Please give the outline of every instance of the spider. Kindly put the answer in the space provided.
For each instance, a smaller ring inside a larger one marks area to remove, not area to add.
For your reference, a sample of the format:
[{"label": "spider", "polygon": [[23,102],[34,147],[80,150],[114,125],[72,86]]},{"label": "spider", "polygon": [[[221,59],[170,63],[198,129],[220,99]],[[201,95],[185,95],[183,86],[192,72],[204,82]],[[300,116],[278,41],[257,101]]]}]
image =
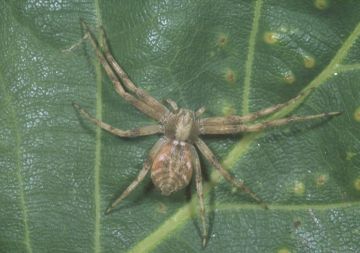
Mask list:
[{"label": "spider", "polygon": [[106,213],[110,213],[124,199],[142,182],[150,170],[151,178],[154,184],[162,194],[167,196],[187,186],[190,182],[194,172],[197,195],[199,203],[202,237],[202,245],[206,246],[208,235],[208,226],[206,219],[201,169],[198,150],[230,184],[248,194],[251,198],[260,203],[266,208],[266,204],[241,180],[237,179],[227,171],[223,167],[210,149],[199,136],[206,135],[217,135],[236,134],[244,132],[257,132],[267,128],[285,125],[289,123],[339,115],[339,112],[331,112],[305,116],[293,116],[285,118],[272,120],[266,120],[259,123],[251,123],[262,117],[270,115],[295,102],[306,94],[306,92],[301,93],[289,101],[266,108],[259,111],[242,116],[235,115],[203,118],[199,117],[205,112],[204,106],[195,111],[178,107],[175,101],[168,99],[163,104],[133,83],[123,69],[116,61],[110,52],[105,36],[104,30],[102,28],[102,48],[85,22],[81,22],[85,33],[84,39],[89,39],[105,71],[111,80],[116,92],[124,99],[146,115],[155,120],[157,124],[142,127],[129,130],[122,130],[97,119],[74,102],[73,105],[83,117],[99,127],[117,136],[125,138],[158,134],[163,134],[150,151],[148,157],[145,161],[143,167],[136,178],[116,200],[106,209]]}]

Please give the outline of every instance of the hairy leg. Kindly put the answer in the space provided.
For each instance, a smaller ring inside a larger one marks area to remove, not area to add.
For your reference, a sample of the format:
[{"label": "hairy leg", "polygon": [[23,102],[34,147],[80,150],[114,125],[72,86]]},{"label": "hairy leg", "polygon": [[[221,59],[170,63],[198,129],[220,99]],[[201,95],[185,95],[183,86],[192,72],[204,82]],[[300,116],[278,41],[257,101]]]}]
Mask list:
[{"label": "hairy leg", "polygon": [[82,116],[94,124],[103,129],[115,135],[122,137],[135,137],[140,136],[151,135],[164,132],[163,131],[161,125],[151,125],[138,128],[129,130],[124,130],[112,127],[112,126],[95,118],[92,116],[85,110],[75,103],[73,103],[73,106],[78,110],[81,115]]},{"label": "hairy leg", "polygon": [[203,114],[206,110],[207,109],[203,106],[201,107],[195,111],[195,116],[198,117]]},{"label": "hairy leg", "polygon": [[105,213],[108,214],[118,205],[119,205],[121,201],[127,197],[144,179],[146,175],[149,171],[154,158],[163,144],[167,142],[166,138],[160,138],[156,143],[151,150],[149,154],[149,158],[146,160],[142,169],[139,173],[137,177],[127,188],[110,206],[110,207],[106,209]]},{"label": "hairy leg", "polygon": [[243,124],[225,125],[207,125],[201,126],[201,134],[205,135],[208,134],[234,134],[244,132],[257,132],[267,128],[282,126],[290,123],[310,120],[340,115],[340,112],[330,112],[328,113],[323,113],[315,115],[301,116],[293,116],[280,119],[266,121],[258,123],[247,125]]},{"label": "hairy leg", "polygon": [[170,99],[166,99],[165,102],[169,105],[170,105],[171,108],[173,113],[177,113],[179,109],[178,105],[177,104],[174,100]]},{"label": "hairy leg", "polygon": [[[143,101],[151,107],[155,109],[163,114],[167,114],[168,110],[165,106],[142,89],[138,87],[134,84],[120,65],[119,65],[110,52],[106,37],[106,34],[103,28],[101,26],[102,37],[101,35],[102,40],[102,44],[103,50],[105,57],[117,75],[123,82],[124,86],[134,93],[137,97]],[[89,30],[88,28],[85,29]]]},{"label": "hairy leg", "polygon": [[109,77],[112,82],[117,93],[127,101],[144,113],[150,117],[157,120],[157,121],[161,121],[164,115],[161,111],[158,111],[156,107],[155,109],[146,103],[136,98],[129,93],[125,91],[123,87],[111,66],[109,64],[104,55],[99,48],[96,38],[93,35],[86,24],[83,21],[82,24],[86,33],[85,38],[89,39],[92,45],[95,50],[97,57],[102,65],[105,71]]},{"label": "hairy leg", "polygon": [[314,89],[312,88],[300,93],[295,97],[284,103],[279,104],[266,108],[263,109],[256,112],[241,116],[236,115],[232,115],[223,117],[215,117],[205,118],[200,120],[200,124],[207,126],[218,125],[237,124],[241,123],[255,120],[259,118],[276,112],[289,105],[294,103],[309,93]]},{"label": "hairy leg", "polygon": [[137,177],[127,188],[111,205],[110,207],[106,209],[105,213],[108,214],[118,205],[119,205],[121,201],[127,197],[143,180],[150,169],[151,167],[149,161],[146,161],[142,169],[139,173]]},{"label": "hairy leg", "polygon": [[208,237],[208,233],[206,219],[206,214],[204,200],[203,188],[202,181],[203,181],[202,176],[201,168],[199,158],[197,153],[195,147],[192,146],[193,162],[192,160],[195,171],[195,176],[196,188],[199,201],[200,209],[200,218],[202,226],[203,248],[204,246],[205,248]]},{"label": "hairy leg", "polygon": [[199,138],[195,143],[195,144],[208,161],[212,164],[229,183],[235,187],[238,188],[247,194],[252,198],[258,202],[265,208],[267,208],[267,205],[263,203],[263,201],[243,183],[243,181],[237,179],[233,176],[226,170],[224,169],[220,163],[215,157],[213,153],[203,141]]}]

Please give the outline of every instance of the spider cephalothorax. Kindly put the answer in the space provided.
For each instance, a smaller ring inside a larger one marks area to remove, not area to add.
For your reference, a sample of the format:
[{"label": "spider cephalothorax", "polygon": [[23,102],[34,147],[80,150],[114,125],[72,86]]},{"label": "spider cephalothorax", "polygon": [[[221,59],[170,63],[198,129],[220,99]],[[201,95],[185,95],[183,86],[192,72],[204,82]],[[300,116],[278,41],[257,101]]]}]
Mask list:
[{"label": "spider cephalothorax", "polygon": [[[164,133],[167,138],[176,140],[180,142],[189,142],[193,143],[197,139],[199,132],[199,127],[197,122],[196,117],[194,112],[190,110],[181,108],[181,109],[174,110],[174,112],[167,115],[164,120]],[[173,100],[172,102],[173,106],[174,104]]]},{"label": "spider cephalothorax", "polygon": [[[235,115],[205,118],[198,117],[205,111],[203,107],[195,112],[190,110],[178,108],[175,102],[167,99],[167,103],[171,106],[171,110],[134,84],[110,53],[105,39],[102,44],[104,48],[100,49],[96,40],[85,23],[82,24],[86,33],[84,38],[90,39],[98,58],[112,82],[117,93],[140,111],[158,122],[157,124],[129,130],[123,130],[112,126],[93,117],[78,105],[74,103],[75,108],[79,110],[80,114],[101,128],[115,135],[122,137],[132,137],[156,134],[164,134],[150,151],[142,169],[136,178],[127,188],[111,205],[106,212],[110,212],[137,187],[151,169],[151,178],[155,185],[164,195],[168,195],[183,188],[190,183],[194,172],[197,194],[199,199],[203,238],[203,245],[205,246],[208,235],[206,222],[201,169],[197,151],[199,151],[230,184],[242,190],[258,202],[263,203],[242,181],[237,179],[224,169],[210,149],[201,139],[200,135],[225,134],[236,134],[242,132],[251,132],[260,131],[269,127],[281,126],[293,122],[338,115],[338,112],[323,113],[315,115],[290,117],[253,123],[253,121],[276,112],[298,100],[309,93],[311,89],[305,91],[296,97],[282,104],[275,105],[253,113],[242,116]],[[101,37],[105,38],[105,34]]]}]

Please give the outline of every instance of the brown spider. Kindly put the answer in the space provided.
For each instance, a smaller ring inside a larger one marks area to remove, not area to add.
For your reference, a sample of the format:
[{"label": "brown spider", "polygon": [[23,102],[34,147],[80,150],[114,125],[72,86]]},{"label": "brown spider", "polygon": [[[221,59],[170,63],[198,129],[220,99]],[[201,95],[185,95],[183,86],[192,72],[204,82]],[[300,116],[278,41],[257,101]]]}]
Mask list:
[{"label": "brown spider", "polygon": [[73,103],[74,107],[79,111],[82,116],[101,128],[115,135],[122,137],[133,137],[151,135],[160,133],[164,135],[156,143],[150,151],[149,155],[137,177],[127,188],[111,205],[105,212],[109,213],[136,188],[150,170],[153,183],[160,190],[162,194],[167,196],[187,186],[191,180],[194,169],[197,194],[200,205],[200,217],[202,225],[203,246],[206,245],[208,233],[205,215],[205,210],[200,163],[197,150],[210,162],[229,183],[247,193],[250,197],[267,207],[242,181],[237,179],[224,169],[213,153],[200,137],[200,135],[208,135],[235,134],[243,132],[257,132],[269,127],[281,126],[292,122],[308,120],[341,114],[337,112],[332,112],[306,116],[295,116],[279,119],[265,121],[260,123],[246,124],[259,118],[276,112],[288,105],[293,103],[303,96],[305,92],[282,104],[275,105],[247,115],[241,116],[236,115],[205,118],[198,118],[206,110],[202,107],[196,111],[177,107],[176,103],[170,99],[166,100],[169,108],[135,85],[115,60],[109,51],[103,30],[103,48],[99,48],[97,41],[86,24],[82,22],[85,33],[84,39],[89,39],[96,52],[98,58],[112,82],[117,93],[139,110],[151,118],[156,120],[158,124],[127,130],[115,128],[110,125],[95,118],[77,104]]}]

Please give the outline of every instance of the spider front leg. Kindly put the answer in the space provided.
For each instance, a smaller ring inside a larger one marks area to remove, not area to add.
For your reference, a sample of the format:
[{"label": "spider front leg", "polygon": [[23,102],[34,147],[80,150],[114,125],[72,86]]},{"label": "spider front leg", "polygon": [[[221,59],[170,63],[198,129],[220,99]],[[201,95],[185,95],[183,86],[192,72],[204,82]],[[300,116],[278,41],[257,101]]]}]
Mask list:
[{"label": "spider front leg", "polygon": [[131,94],[126,91],[119,80],[112,67],[109,63],[100,49],[98,43],[96,39],[86,24],[86,23],[82,22],[83,27],[86,33],[84,37],[85,38],[89,39],[96,53],[97,57],[102,65],[105,71],[109,77],[112,82],[116,92],[128,102],[147,115],[155,120],[160,121],[163,119],[164,115],[168,113],[168,110],[164,107],[166,109],[161,109],[153,104],[147,102],[142,100],[135,97]]},{"label": "spider front leg", "polygon": [[85,110],[75,103],[73,103],[73,106],[78,110],[81,115],[82,116],[94,124],[103,129],[115,135],[122,137],[135,137],[140,136],[151,135],[164,132],[163,131],[161,125],[151,125],[138,128],[129,130],[124,130],[112,127],[112,126],[95,118],[92,116]]},{"label": "spider front leg", "polygon": [[[120,65],[119,65],[110,52],[106,37],[106,34],[102,26],[100,29],[102,36],[99,37],[102,39],[101,44],[105,58],[115,72],[117,76],[121,79],[125,87],[135,94],[138,98],[146,103],[146,104],[160,113],[165,114],[169,111],[167,108],[157,100],[151,96],[145,91],[134,84]],[[96,39],[92,36],[89,28],[85,22],[82,22],[82,25],[86,31],[89,35],[89,40],[94,40]],[[94,49],[100,51],[96,43],[92,43]]]},{"label": "spider front leg", "polygon": [[252,198],[262,205],[265,209],[267,206],[254,192],[252,192],[250,188],[245,185],[243,181],[237,179],[233,176],[226,170],[224,169],[213,153],[205,143],[199,138],[195,141],[195,144],[204,156],[219,172],[230,184],[237,188],[238,188],[247,194]]},{"label": "spider front leg", "polygon": [[258,123],[247,125],[243,124],[225,125],[227,124],[219,125],[201,125],[201,134],[234,134],[244,132],[257,132],[267,128],[274,127],[282,126],[290,123],[310,120],[340,115],[342,112],[329,112],[327,113],[323,113],[315,115],[301,116],[293,116],[280,119],[266,121]]},{"label": "spider front leg", "polygon": [[236,115],[232,115],[223,117],[215,117],[205,118],[200,120],[201,124],[210,126],[211,125],[220,125],[237,124],[241,123],[255,120],[261,117],[263,117],[271,114],[276,112],[289,105],[293,104],[311,92],[314,88],[310,88],[300,93],[300,94],[284,103],[278,104],[246,115],[240,116]]}]

